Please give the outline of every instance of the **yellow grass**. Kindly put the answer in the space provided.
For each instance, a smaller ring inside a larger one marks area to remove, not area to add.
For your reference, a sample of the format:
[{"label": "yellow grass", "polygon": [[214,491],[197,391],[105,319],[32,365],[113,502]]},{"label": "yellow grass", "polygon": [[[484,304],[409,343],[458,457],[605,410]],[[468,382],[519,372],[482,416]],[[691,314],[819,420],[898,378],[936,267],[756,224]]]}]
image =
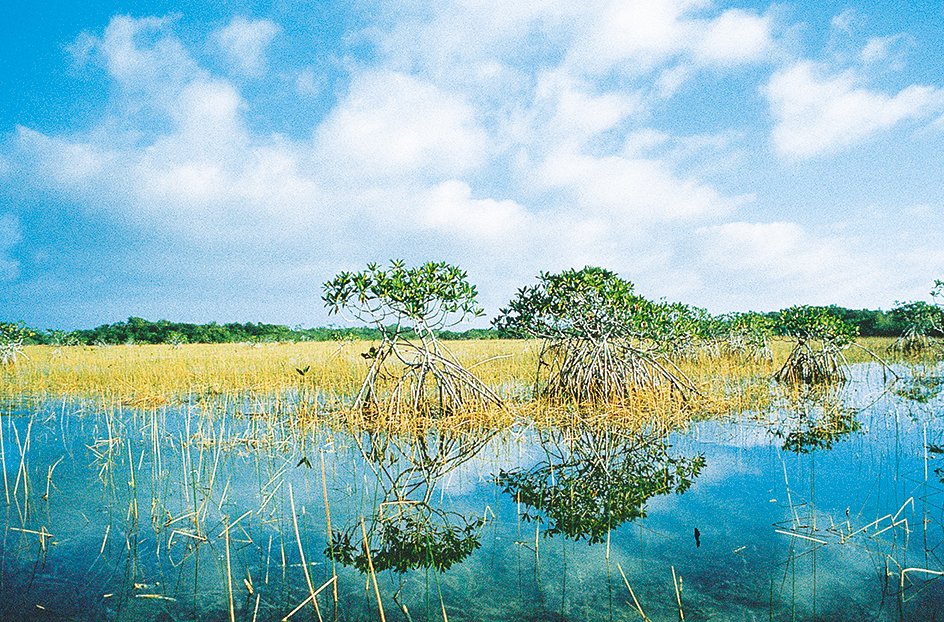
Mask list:
[{"label": "yellow grass", "polygon": [[[62,397],[95,398],[138,407],[157,406],[178,401],[233,396],[299,396],[294,407],[301,418],[304,400],[338,404],[357,393],[370,362],[360,355],[372,346],[370,341],[253,344],[172,345],[128,345],[104,347],[74,347],[28,346],[16,364],[0,367],[0,397],[8,400]],[[476,340],[443,343],[463,364],[508,402],[509,407],[488,413],[465,413],[450,424],[459,428],[505,426],[523,416],[536,423],[590,425],[598,424],[636,426],[659,421],[675,425],[691,419],[747,410],[763,410],[771,400],[768,377],[788,357],[792,342],[772,341],[773,362],[755,362],[725,357],[707,357],[679,363],[681,370],[692,379],[702,395],[682,405],[675,397],[652,392],[636,394],[631,403],[590,410],[530,400],[540,342],[523,340]],[[373,421],[365,421],[362,413],[345,413],[349,423],[371,427],[423,427],[433,424],[400,414],[382,413]],[[861,340],[866,347],[882,356],[890,340]],[[870,360],[870,356],[856,347],[845,351],[850,362]],[[295,371],[308,369],[304,376]]]},{"label": "yellow grass", "polygon": [[[0,395],[8,399],[23,397],[43,398],[62,396],[88,397],[106,395],[121,400],[165,399],[169,401],[196,396],[243,393],[274,394],[295,389],[316,389],[327,394],[350,395],[356,392],[369,364],[360,354],[369,350],[370,342],[356,342],[311,342],[262,344],[162,345],[128,345],[100,347],[75,346],[56,348],[49,346],[27,346],[16,364],[0,367]],[[445,344],[490,387],[517,382],[517,374],[533,369],[533,343],[495,340],[459,342]],[[296,370],[306,370],[304,377]]]}]

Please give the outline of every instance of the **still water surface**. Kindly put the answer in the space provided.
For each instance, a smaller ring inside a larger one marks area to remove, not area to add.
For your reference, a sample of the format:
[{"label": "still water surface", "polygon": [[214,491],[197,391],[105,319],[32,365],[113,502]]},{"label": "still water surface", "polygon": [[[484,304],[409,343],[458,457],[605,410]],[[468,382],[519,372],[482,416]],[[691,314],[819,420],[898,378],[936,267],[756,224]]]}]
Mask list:
[{"label": "still water surface", "polygon": [[666,437],[616,432],[540,430],[527,426],[474,438],[435,433],[417,440],[298,427],[241,409],[216,411],[197,404],[151,411],[101,409],[73,402],[6,408],[0,418],[4,479],[0,502],[0,620],[11,620],[394,620],[680,620],[944,620],[944,397],[939,395],[944,368],[898,370],[905,378],[889,386],[876,366],[858,366],[846,387],[731,421],[700,422]]}]

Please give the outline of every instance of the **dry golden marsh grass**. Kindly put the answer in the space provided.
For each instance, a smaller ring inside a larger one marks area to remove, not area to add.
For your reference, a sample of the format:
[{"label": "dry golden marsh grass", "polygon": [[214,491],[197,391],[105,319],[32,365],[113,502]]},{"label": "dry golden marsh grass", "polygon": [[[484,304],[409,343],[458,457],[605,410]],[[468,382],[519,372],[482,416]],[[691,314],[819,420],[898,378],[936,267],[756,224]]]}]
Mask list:
[{"label": "dry golden marsh grass", "polygon": [[[318,411],[343,411],[343,401],[357,392],[370,364],[362,355],[373,344],[365,341],[246,344],[236,343],[205,345],[128,345],[101,347],[73,346],[69,347],[29,346],[15,364],[2,367],[0,393],[4,399],[92,398],[134,407],[158,406],[181,401],[295,395],[294,410],[299,417]],[[468,413],[438,424],[503,426],[523,416],[537,423],[634,426],[641,421],[657,422],[673,427],[693,418],[763,409],[771,400],[769,377],[788,356],[792,342],[772,341],[773,362],[763,362],[725,357],[706,357],[678,364],[699,389],[699,399],[682,404],[677,396],[655,392],[637,395],[631,404],[588,410],[540,403],[530,399],[540,342],[524,340],[477,340],[442,343],[459,361],[506,400],[506,407],[489,413]],[[362,413],[345,413],[351,424],[411,428],[432,424],[401,413],[383,413],[372,421],[364,421]],[[858,343],[881,355],[890,339],[863,339]],[[855,346],[845,352],[850,363],[871,360],[869,353]]]}]

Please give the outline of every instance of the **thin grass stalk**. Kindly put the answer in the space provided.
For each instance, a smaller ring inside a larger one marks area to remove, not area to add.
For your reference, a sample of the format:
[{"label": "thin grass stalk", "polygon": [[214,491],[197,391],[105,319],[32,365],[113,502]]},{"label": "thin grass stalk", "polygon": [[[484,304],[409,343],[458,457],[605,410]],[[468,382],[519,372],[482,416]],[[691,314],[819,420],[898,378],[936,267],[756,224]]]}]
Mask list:
[{"label": "thin grass stalk", "polygon": [[19,484],[22,478],[24,493],[24,501],[21,513],[21,522],[25,526],[28,513],[29,502],[28,479],[28,473],[25,464],[26,454],[28,450],[30,442],[33,419],[31,418],[28,424],[27,431],[23,442],[21,445],[16,425],[13,426],[16,438],[17,444],[21,454],[20,464],[18,469],[16,483],[14,489],[14,498],[17,502],[17,508],[19,512],[18,494]]},{"label": "thin grass stalk", "polygon": [[224,516],[225,551],[227,572],[227,586],[230,622],[235,622],[235,618],[233,594],[233,590],[231,566],[230,541],[230,526],[228,522],[228,518]]},{"label": "thin grass stalk", "polygon": [[676,573],[673,565],[671,568],[677,603],[678,604],[679,618],[680,622],[684,622],[684,615],[681,601],[679,584],[680,580],[676,578]]},{"label": "thin grass stalk", "polygon": [[289,493],[292,512],[293,526],[299,550],[302,565],[307,585],[317,614],[320,621],[321,617],[315,597],[315,593],[308,568],[297,523],[297,519],[292,486],[289,482]]},{"label": "thin grass stalk", "polygon": [[323,487],[323,491],[326,514],[327,529],[329,545],[331,550],[332,568],[332,578],[335,580],[333,590],[333,599],[336,611],[338,601],[336,563],[333,547],[333,542],[331,522],[330,511],[328,500],[324,460],[324,453],[322,449],[320,453],[320,462]]},{"label": "thin grass stalk", "polygon": [[287,622],[290,618],[304,607],[309,601],[316,600],[317,595],[326,588],[330,584],[334,584],[336,587],[337,580],[337,576],[333,576],[298,605],[288,614],[282,618],[282,622]]},{"label": "thin grass stalk", "polygon": [[128,440],[128,458],[131,481],[130,483],[132,490],[132,503],[129,508],[129,512],[133,512],[133,525],[136,527],[138,523],[138,512],[137,493],[135,472],[130,437]]},{"label": "thin grass stalk", "polygon": [[0,468],[2,466],[6,500],[7,507],[10,505],[10,496],[7,473],[6,474],[5,451],[4,438],[5,434],[2,428],[2,420],[0,420]]},{"label": "thin grass stalk", "polygon": [[645,614],[640,605],[629,583],[623,570],[617,561],[617,566],[620,573],[630,593],[637,611],[642,618],[645,622],[649,622],[649,618]]},{"label": "thin grass stalk", "polygon": [[381,622],[386,622],[384,611],[382,604],[377,580],[370,552],[363,515],[360,521],[363,538],[363,544],[368,562],[370,576],[372,580],[380,614]]}]

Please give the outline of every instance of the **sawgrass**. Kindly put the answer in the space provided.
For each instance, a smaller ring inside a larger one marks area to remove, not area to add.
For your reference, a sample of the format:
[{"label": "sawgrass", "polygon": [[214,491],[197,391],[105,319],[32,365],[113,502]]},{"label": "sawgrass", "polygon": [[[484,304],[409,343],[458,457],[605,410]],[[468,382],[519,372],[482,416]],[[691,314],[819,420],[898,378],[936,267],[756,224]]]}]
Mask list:
[{"label": "sawgrass", "polygon": [[[0,366],[0,399],[91,398],[133,407],[152,407],[172,403],[205,400],[244,400],[248,395],[277,404],[282,414],[288,411],[300,419],[334,410],[345,423],[361,427],[420,428],[434,425],[434,421],[403,412],[376,412],[370,416],[344,408],[359,389],[371,361],[363,357],[374,344],[368,341],[249,344],[78,346],[66,347],[28,346],[16,364]],[[534,399],[535,376],[541,343],[527,340],[478,340],[449,342],[443,345],[466,367],[505,401],[504,407],[450,414],[449,422],[459,428],[504,427],[523,416],[533,421],[553,424],[602,421],[636,426],[656,420],[673,421],[764,408],[769,401],[769,378],[790,353],[793,343],[784,339],[771,342],[772,362],[735,356],[694,356],[678,362],[678,367],[698,389],[697,395],[681,396],[669,390],[637,390],[622,402],[592,409]],[[874,360],[864,349],[853,347],[844,351],[850,363]],[[883,352],[891,339],[864,339],[859,342],[871,352]]]},{"label": "sawgrass", "polygon": [[[50,346],[26,346],[29,359],[22,358],[14,365],[0,366],[0,390],[5,398],[109,395],[122,399],[140,399],[150,396],[171,401],[201,394],[272,393],[309,388],[339,395],[356,394],[369,364],[362,356],[373,344],[365,341],[254,344],[134,345],[99,347],[75,346],[54,348]],[[533,366],[532,344],[528,342],[491,340],[449,343],[450,349],[487,384],[498,387],[528,377]]]}]

